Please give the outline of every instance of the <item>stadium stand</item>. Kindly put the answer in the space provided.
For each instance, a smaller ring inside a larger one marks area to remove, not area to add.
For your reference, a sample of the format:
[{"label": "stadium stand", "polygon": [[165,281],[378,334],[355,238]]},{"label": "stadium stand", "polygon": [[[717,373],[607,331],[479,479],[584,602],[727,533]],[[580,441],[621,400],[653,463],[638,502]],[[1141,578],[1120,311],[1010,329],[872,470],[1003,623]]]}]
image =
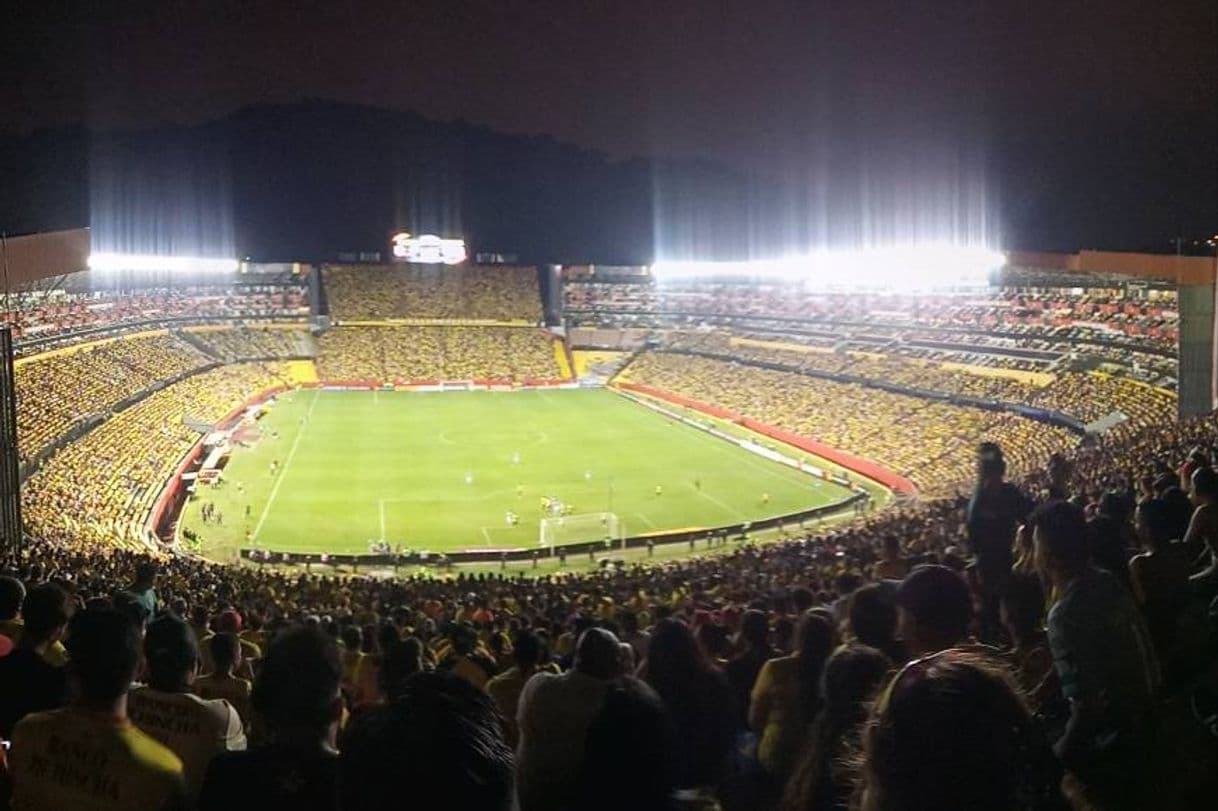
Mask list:
[{"label": "stadium stand", "polygon": [[1044,462],[1050,454],[1063,451],[1078,443],[1076,437],[1067,430],[987,410],[959,406],[780,371],[723,360],[665,352],[645,352],[623,371],[622,378],[726,409],[860,455],[913,480],[928,495],[949,495],[958,492],[970,475],[970,451],[980,437],[998,442],[1014,450],[1013,469],[1027,471]]},{"label": "stadium stand", "polygon": [[219,359],[228,362],[256,359],[283,359],[297,357],[312,357],[315,353],[310,335],[305,329],[228,328],[203,331],[191,331],[186,334],[196,341],[209,353]]},{"label": "stadium stand", "polygon": [[129,337],[61,354],[53,353],[32,357],[17,367],[18,425],[22,455],[27,458],[94,414],[103,414],[124,400],[138,394],[158,382],[179,376],[207,364],[213,359],[173,334]]},{"label": "stadium stand", "polygon": [[223,367],[195,375],[160,390],[119,413],[52,457],[24,484],[23,506],[29,532],[37,538],[62,540],[95,547],[118,543],[142,547],[142,528],[152,504],[183,455],[199,438],[199,433],[185,424],[186,418],[203,424],[217,421],[254,394],[284,381],[284,370],[261,364],[245,364]]},{"label": "stadium stand", "polygon": [[332,317],[339,320],[377,320],[391,318],[426,318],[462,320],[525,321],[535,324],[543,318],[536,269],[531,267],[489,266],[460,266],[439,268],[419,265],[365,266],[330,265],[324,268],[323,274]]},{"label": "stadium stand", "polygon": [[340,327],[329,331],[318,340],[318,370],[322,379],[333,381],[453,381],[486,380],[536,381],[561,379],[562,374],[556,361],[553,337],[537,329],[516,327],[423,326],[396,327]]}]

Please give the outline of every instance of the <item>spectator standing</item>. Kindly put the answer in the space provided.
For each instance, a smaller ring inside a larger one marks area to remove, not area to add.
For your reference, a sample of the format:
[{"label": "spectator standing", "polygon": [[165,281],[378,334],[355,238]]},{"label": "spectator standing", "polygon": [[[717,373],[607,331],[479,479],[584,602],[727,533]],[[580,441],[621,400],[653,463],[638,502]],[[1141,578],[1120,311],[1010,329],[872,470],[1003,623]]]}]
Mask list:
[{"label": "spectator standing", "polygon": [[207,640],[214,669],[211,673],[200,677],[194,682],[194,692],[202,698],[210,700],[223,699],[233,706],[242,720],[244,726],[248,728],[252,715],[250,709],[251,681],[234,675],[241,665],[241,646],[237,637],[229,633],[215,634]]},{"label": "spectator standing", "polygon": [[737,645],[738,651],[725,667],[725,673],[732,691],[734,706],[738,715],[737,723],[740,729],[748,729],[747,714],[753,687],[761,669],[768,660],[778,657],[779,653],[770,643],[769,621],[765,612],[751,608],[742,616]]},{"label": "spectator standing", "polygon": [[982,599],[982,626],[984,638],[991,639],[998,634],[998,603],[1002,588],[1014,562],[1013,545],[1017,529],[1031,510],[1032,504],[1015,485],[1004,480],[1007,467],[1002,449],[994,442],[982,442],[978,448],[977,465],[977,485],[968,504],[966,518],[968,544],[975,558]]},{"label": "spectator standing", "polygon": [[531,631],[523,630],[516,634],[513,640],[512,656],[514,661],[513,666],[490,680],[487,684],[486,689],[505,721],[505,736],[509,744],[514,747],[519,737],[516,719],[520,696],[526,682],[535,674],[544,654],[544,648],[539,637]]},{"label": "spectator standing", "polygon": [[156,563],[150,560],[145,560],[137,565],[135,571],[135,578],[128,590],[144,608],[150,618],[155,616],[158,606],[157,594],[155,589],[159,568]]},{"label": "spectator standing", "polygon": [[338,808],[338,756],[335,739],[343,708],[340,690],[341,669],[336,643],[320,630],[295,627],[280,634],[269,645],[253,690],[252,703],[265,727],[265,741],[247,751],[220,753],[210,763],[200,794],[200,811],[258,811],[281,808],[296,811],[333,811]]},{"label": "spectator standing", "polygon": [[47,649],[62,638],[71,617],[73,605],[68,594],[58,586],[51,583],[43,583],[33,588],[25,595],[23,607],[24,626],[14,649],[0,660],[0,738],[11,739],[14,725],[29,713],[58,708],[66,704],[68,699],[67,675],[64,669],[47,664],[44,657]]},{"label": "spectator standing", "polygon": [[198,653],[193,632],[182,620],[167,614],[149,623],[144,642],[147,685],[133,688],[128,697],[128,707],[132,721],[145,732],[169,748],[182,760],[190,798],[196,797],[211,759],[220,752],[245,749],[247,742],[238,712],[225,700],[205,700],[191,692],[197,673]]},{"label": "spectator standing", "polygon": [[[141,656],[138,630],[124,614],[109,609],[89,609],[75,616],[70,626],[71,658],[69,678],[75,698],[70,707],[28,715],[15,728],[9,762],[13,786],[12,807],[24,811],[59,811],[86,808],[96,811],[174,811],[184,807],[183,764],[174,753],[134,726],[127,717],[127,692]],[[70,773],[75,779],[62,779]]]},{"label": "spectator standing", "polygon": [[560,675],[538,672],[524,685],[519,701],[518,717],[519,741],[516,758],[519,799],[522,811],[547,811],[566,807],[571,800],[577,777],[583,767],[585,754],[584,745],[590,725],[599,712],[611,684],[620,674],[620,657],[617,638],[605,629],[589,628],[578,640],[572,669]]},{"label": "spectator standing", "polygon": [[1143,769],[1154,732],[1153,713],[1159,682],[1158,664],[1146,625],[1127,590],[1112,576],[1090,565],[1085,519],[1081,508],[1063,501],[1046,505],[1033,516],[1037,560],[1045,580],[1051,584],[1058,597],[1048,615],[1048,638],[1063,693],[1070,703],[1070,715],[1065,732],[1053,747],[1064,765],[1079,777],[1090,793],[1106,808],[1139,807],[1139,791],[1147,782]]},{"label": "spectator standing", "polygon": [[677,742],[673,780],[680,789],[712,786],[721,779],[732,748],[736,720],[732,692],[723,674],[708,662],[687,625],[677,619],[669,618],[657,623],[651,637],[647,657],[640,671],[644,680],[658,695],[672,724]]},{"label": "spectator standing", "polygon": [[763,667],[753,688],[749,713],[750,726],[759,736],[757,758],[769,775],[781,781],[786,781],[807,731],[819,709],[821,680],[825,664],[837,643],[837,635],[831,623],[817,614],[808,612],[801,618],[797,633],[797,648],[795,654],[770,660]]},{"label": "spectator standing", "polygon": [[892,667],[892,662],[879,651],[863,644],[840,647],[828,660],[821,686],[821,709],[807,734],[807,739],[793,773],[786,785],[781,806],[784,811],[845,811],[857,777],[848,766],[849,756],[860,744],[860,732],[867,717],[868,708]]}]

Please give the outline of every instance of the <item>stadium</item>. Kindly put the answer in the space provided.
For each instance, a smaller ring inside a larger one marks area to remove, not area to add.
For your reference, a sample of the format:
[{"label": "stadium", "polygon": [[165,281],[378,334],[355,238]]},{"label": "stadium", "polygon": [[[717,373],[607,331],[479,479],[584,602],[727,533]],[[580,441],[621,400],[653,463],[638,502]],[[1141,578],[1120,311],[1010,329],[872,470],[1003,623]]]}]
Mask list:
[{"label": "stadium", "polygon": [[[1203,298],[1211,272],[1206,260],[1108,254],[1011,257],[934,258],[941,268],[972,263],[966,273],[919,274],[923,289],[895,290],[891,278],[809,267],[792,279],[763,266],[514,266],[465,262],[463,252],[452,258],[434,252],[384,264],[176,266],[173,261],[91,255],[85,270],[30,282],[5,317],[13,328],[23,517],[28,536],[233,562],[385,567],[494,563],[565,565],[568,554],[604,563],[640,554],[665,556],[792,534],[969,492],[976,443],[991,440],[1005,449],[1012,475],[1030,475],[1056,456],[1069,456],[1163,430],[1178,418],[1185,398],[1205,404],[1214,374],[1205,364],[1209,324],[1180,319],[1180,297]],[[1203,338],[1194,367],[1182,375],[1178,358],[1182,329]],[[17,257],[47,239],[10,240]],[[89,235],[58,236],[79,252]],[[900,256],[874,260],[899,268]]]},{"label": "stadium", "polygon": [[[773,657],[787,650],[793,663],[825,644],[818,668],[858,659],[877,671],[846,683],[876,690],[887,667],[909,660],[896,682],[930,654],[1020,685],[1043,712],[1054,712],[1052,661],[1019,651],[1041,620],[1045,588],[1073,588],[1048,548],[1085,548],[1084,564],[1129,577],[1142,601],[1162,586],[1130,559],[1133,529],[1153,551],[1164,537],[1211,550],[1215,539],[1197,524],[1218,492],[1208,478],[1215,443],[1214,260],[1115,253],[1005,254],[939,245],[759,263],[531,266],[469,259],[460,240],[395,237],[381,256],[331,263],[282,263],[94,253],[87,230],[6,239],[4,258],[19,280],[4,309],[9,453],[3,514],[11,576],[0,580],[6,592],[92,595],[86,619],[112,604],[148,623],[149,679],[169,644],[190,661],[183,689],[256,739],[269,711],[250,709],[250,680],[294,696],[277,640],[308,639],[342,655],[341,705],[363,713],[405,702],[423,674],[448,674],[433,689],[470,691],[494,714],[493,736],[527,749],[533,681],[640,672],[678,719],[687,682],[661,676],[667,644],[694,646],[716,661],[695,693],[708,704],[685,719],[689,735],[715,724],[705,757],[682,779],[698,801],[777,808],[775,774],[799,792],[798,752],[763,734],[747,764],[713,776],[742,724],[765,731]],[[1151,640],[1182,703],[1165,716],[1200,744],[1195,759],[1161,768],[1180,777],[1173,797],[1205,792],[1214,696],[1202,598],[1214,568],[1178,570],[1171,619],[1153,602]],[[141,698],[163,689],[133,689],[131,718],[172,749],[177,739]],[[974,637],[1014,645],[1009,673],[968,647]],[[983,510],[1031,510],[1009,524],[984,524]],[[214,692],[204,668],[246,685],[235,693]],[[219,760],[184,783],[206,796]],[[573,662],[567,676],[552,676],[534,655]],[[538,671],[524,692],[502,693],[524,668]],[[38,655],[78,656],[75,637]],[[351,723],[341,758],[356,752],[360,723]],[[27,596],[22,609],[35,629],[39,608]],[[1009,583],[1023,583],[1031,602],[1019,603]],[[658,769],[668,754],[639,762]]]}]

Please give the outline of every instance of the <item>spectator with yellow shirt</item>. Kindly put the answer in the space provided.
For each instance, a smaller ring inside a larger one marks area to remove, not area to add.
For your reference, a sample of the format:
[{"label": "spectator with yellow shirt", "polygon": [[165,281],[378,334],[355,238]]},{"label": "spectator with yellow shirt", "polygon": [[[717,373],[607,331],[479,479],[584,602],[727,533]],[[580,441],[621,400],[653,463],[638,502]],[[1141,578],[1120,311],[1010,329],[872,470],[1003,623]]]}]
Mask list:
[{"label": "spectator with yellow shirt", "polygon": [[70,636],[72,655],[69,677],[76,699],[69,707],[29,715],[16,725],[9,763],[13,790],[11,807],[16,811],[60,811],[86,808],[92,811],[174,811],[185,807],[183,764],[173,752],[134,726],[127,716],[127,693],[140,657],[138,629],[123,614],[103,607],[83,611],[72,620]]}]

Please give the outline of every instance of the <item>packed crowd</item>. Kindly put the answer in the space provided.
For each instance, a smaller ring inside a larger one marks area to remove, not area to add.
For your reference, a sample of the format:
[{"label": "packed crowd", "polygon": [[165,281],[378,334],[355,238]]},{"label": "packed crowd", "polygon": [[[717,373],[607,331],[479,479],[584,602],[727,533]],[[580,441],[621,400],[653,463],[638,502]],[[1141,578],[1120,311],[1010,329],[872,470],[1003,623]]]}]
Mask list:
[{"label": "packed crowd", "polygon": [[409,800],[468,809],[812,809],[1029,811],[1208,807],[1216,797],[1218,657],[1211,600],[1217,595],[1218,422],[1210,418],[1156,428],[1056,458],[1013,483],[1004,480],[1009,453],[989,442],[977,448],[971,498],[929,501],[858,519],[847,527],[759,547],[741,545],[721,555],[559,577],[351,578],[226,567],[186,558],[155,562],[135,552],[44,542],[2,565],[9,577],[0,580],[0,631],[11,641],[0,661],[0,732],[12,740],[7,773],[14,808],[383,808]]},{"label": "packed crowd", "polygon": [[317,369],[320,379],[334,381],[433,381],[502,380],[522,381],[558,379],[562,376],[555,357],[555,338],[539,329],[520,327],[434,326],[360,327],[332,328],[318,339]]},{"label": "packed crowd", "polygon": [[743,415],[869,459],[911,479],[925,495],[942,496],[958,492],[968,475],[968,458],[978,436],[1010,447],[1012,469],[1021,472],[1035,468],[1052,455],[1077,445],[1077,439],[1068,430],[998,412],[950,404],[844,383],[708,357],[649,351],[637,357],[623,372],[624,379],[672,392]]},{"label": "packed crowd", "polygon": [[236,364],[197,374],[160,390],[117,414],[49,458],[25,484],[22,493],[23,516],[28,530],[34,537],[58,539],[88,546],[106,546],[116,543],[142,548],[146,537],[144,525],[152,505],[188,449],[199,439],[199,432],[187,424],[188,420],[198,425],[217,422],[255,393],[285,382],[283,371],[270,364]]},{"label": "packed crowd", "polygon": [[324,268],[323,277],[331,315],[338,320],[375,320],[391,318],[423,318],[463,320],[525,321],[537,324],[542,318],[541,301],[536,267],[459,265],[439,267],[418,265],[368,266],[329,265]]},{"label": "packed crowd", "polygon": [[1128,342],[1153,347],[1174,347],[1178,341],[1179,319],[1175,291],[1156,290],[1151,298],[1134,297],[1118,287],[1086,290],[997,288],[965,294],[891,294],[829,293],[799,284],[755,280],[690,279],[623,283],[568,280],[563,289],[567,313],[581,321],[606,323],[618,315],[635,318],[668,314],[752,316],[774,316],[841,325],[907,326],[911,323],[926,327],[959,328],[976,333],[1018,330],[1030,336],[1051,334],[1064,328],[1096,332],[1095,338],[1119,336]]},{"label": "packed crowd", "polygon": [[227,362],[257,359],[284,359],[312,356],[312,344],[307,331],[303,329],[261,328],[240,327],[191,333],[216,357]]},{"label": "packed crowd", "polygon": [[[309,312],[307,292],[303,284],[251,284],[231,282],[205,286],[147,287],[129,291],[92,290],[74,293],[66,290],[17,292],[10,296],[12,310],[0,311],[0,324],[12,325],[19,352],[24,344],[34,344],[38,350],[86,339],[103,329],[166,326],[184,322],[228,318],[306,318]],[[79,285],[87,290],[91,282],[85,274]]]},{"label": "packed crowd", "polygon": [[28,458],[93,414],[103,414],[122,401],[144,391],[157,382],[175,377],[198,368],[213,360],[192,345],[171,334],[130,337],[62,354],[51,354],[23,360],[16,368],[18,430],[23,458]]},{"label": "packed crowd", "polygon": [[705,353],[727,358],[778,365],[791,370],[846,376],[919,390],[1018,405],[1029,405],[1064,414],[1086,425],[1119,410],[1135,427],[1170,422],[1176,410],[1176,399],[1170,392],[1136,381],[1106,375],[1061,371],[1046,380],[1040,378],[1027,380],[1000,375],[973,373],[922,361],[867,352],[805,351],[795,345],[737,337],[723,331],[669,332],[663,344],[669,349]]}]

